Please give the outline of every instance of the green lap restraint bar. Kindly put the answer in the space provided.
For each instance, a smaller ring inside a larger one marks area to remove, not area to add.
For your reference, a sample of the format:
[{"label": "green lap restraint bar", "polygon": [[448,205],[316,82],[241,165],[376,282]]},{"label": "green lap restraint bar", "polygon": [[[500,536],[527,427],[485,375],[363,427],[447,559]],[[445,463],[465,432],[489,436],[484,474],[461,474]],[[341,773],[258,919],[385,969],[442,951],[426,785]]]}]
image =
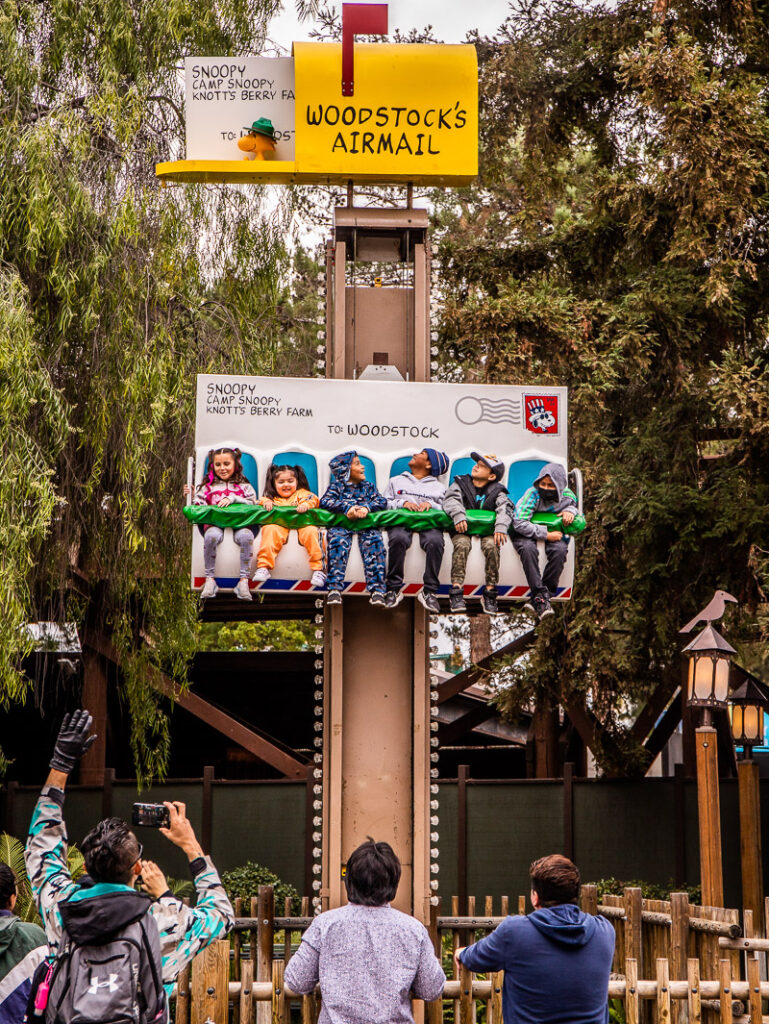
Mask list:
[{"label": "green lap restraint bar", "polygon": [[[193,505],[183,507],[184,515],[195,525],[212,525],[222,528],[259,527],[269,524],[276,524],[291,529],[312,525],[325,527],[338,526],[352,531],[373,528],[385,529],[398,526],[419,532],[431,529],[453,531],[453,522],[447,514],[438,510],[419,512],[402,509],[391,509],[371,513],[363,519],[348,519],[345,515],[316,508],[301,514],[288,507],[275,507],[269,512],[260,506],[237,503],[224,507]],[[573,535],[580,533],[586,525],[584,516],[578,513],[571,524],[565,527],[559,515],[551,513],[534,513],[531,521]],[[491,511],[467,510],[468,533],[472,535],[491,535],[494,531],[495,514]]]}]

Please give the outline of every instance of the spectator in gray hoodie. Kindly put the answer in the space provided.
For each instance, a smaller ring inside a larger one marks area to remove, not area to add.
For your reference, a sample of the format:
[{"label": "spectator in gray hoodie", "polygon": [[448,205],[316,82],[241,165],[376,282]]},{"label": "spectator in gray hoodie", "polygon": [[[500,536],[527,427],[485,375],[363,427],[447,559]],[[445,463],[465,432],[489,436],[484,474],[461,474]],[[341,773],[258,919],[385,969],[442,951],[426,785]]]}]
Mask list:
[{"label": "spectator in gray hoodie", "polygon": [[305,932],[299,949],[290,960],[285,972],[285,986],[299,994],[308,994],[319,983],[323,1002],[318,1024],[414,1024],[409,993],[423,1000],[436,1000],[443,991],[445,976],[425,927],[414,918],[390,907],[400,880],[401,864],[389,844],[370,840],[355,850],[348,859],[344,878],[349,903],[319,915]]},{"label": "spectator in gray hoodie", "polygon": [[[448,471],[449,461],[446,453],[427,448],[413,454],[409,462],[409,470],[391,478],[384,492],[388,508],[406,510],[409,514],[441,509],[446,489],[438,478]],[[432,613],[440,610],[437,598],[439,573],[444,551],[444,537],[442,529],[434,528],[418,532],[420,545],[425,554],[425,567],[422,590],[417,597],[420,603]],[[412,543],[414,531],[405,525],[388,528],[388,561],[385,606],[393,609],[402,600],[403,574],[406,553]]]}]

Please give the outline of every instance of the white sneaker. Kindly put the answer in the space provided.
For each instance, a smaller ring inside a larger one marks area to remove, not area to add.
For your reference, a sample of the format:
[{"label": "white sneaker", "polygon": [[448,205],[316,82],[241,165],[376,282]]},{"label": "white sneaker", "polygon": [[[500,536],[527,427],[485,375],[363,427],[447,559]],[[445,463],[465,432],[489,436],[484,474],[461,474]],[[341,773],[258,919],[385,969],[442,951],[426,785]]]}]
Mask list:
[{"label": "white sneaker", "polygon": [[315,588],[324,588],[326,581],[326,574],[319,570],[317,570],[312,573],[310,583]]},{"label": "white sneaker", "polygon": [[235,595],[238,599],[252,601],[252,596],[249,587],[247,578],[241,578],[236,586],[234,591]]},{"label": "white sneaker", "polygon": [[214,578],[212,577],[207,577],[205,583],[200,595],[202,599],[206,599],[214,597],[218,591],[218,587]]},{"label": "white sneaker", "polygon": [[261,568],[257,568],[252,577],[253,581],[259,583],[265,582],[271,578],[271,574],[268,568],[263,567]]}]

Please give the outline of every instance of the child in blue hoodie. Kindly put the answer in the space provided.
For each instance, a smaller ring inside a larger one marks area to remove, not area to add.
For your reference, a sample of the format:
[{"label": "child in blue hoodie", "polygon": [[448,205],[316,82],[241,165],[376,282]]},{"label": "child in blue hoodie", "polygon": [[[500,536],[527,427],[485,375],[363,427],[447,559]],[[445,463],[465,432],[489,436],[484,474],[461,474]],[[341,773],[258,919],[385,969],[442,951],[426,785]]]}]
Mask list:
[{"label": "child in blue hoodie", "polygon": [[[343,527],[330,527],[327,532],[328,563],[327,584],[327,604],[341,604],[341,593],[354,532],[357,536],[371,605],[385,606],[385,550],[381,532],[378,528],[368,528],[354,531]],[[363,519],[371,512],[384,510],[387,506],[386,498],[377,491],[375,484],[366,481],[365,468],[353,449],[340,454],[329,462],[333,480],[320,500],[320,507],[332,512],[341,513],[351,520]]]}]

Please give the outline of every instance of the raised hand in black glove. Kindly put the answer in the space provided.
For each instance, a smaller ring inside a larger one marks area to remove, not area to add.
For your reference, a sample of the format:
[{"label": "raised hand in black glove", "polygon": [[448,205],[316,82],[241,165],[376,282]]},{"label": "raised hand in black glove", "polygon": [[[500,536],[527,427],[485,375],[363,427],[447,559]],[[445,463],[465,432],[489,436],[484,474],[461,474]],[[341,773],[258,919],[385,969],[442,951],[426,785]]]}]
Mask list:
[{"label": "raised hand in black glove", "polygon": [[82,756],[97,738],[95,734],[88,736],[92,725],[92,717],[87,710],[81,709],[65,716],[59,731],[49,768],[69,774]]}]

